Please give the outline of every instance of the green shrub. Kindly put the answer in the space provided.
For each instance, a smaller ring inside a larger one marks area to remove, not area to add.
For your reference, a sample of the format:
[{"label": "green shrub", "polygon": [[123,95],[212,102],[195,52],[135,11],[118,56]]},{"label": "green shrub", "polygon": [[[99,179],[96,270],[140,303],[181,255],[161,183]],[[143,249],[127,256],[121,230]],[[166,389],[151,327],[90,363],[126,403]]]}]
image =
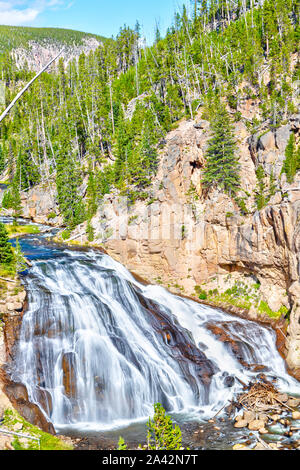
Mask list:
[{"label": "green shrub", "polygon": [[61,235],[62,239],[64,240],[68,240],[70,238],[71,232],[70,230],[65,230]]},{"label": "green shrub", "polygon": [[176,425],[174,426],[171,418],[165,414],[166,412],[161,404],[157,403],[154,407],[155,413],[153,420],[149,419],[147,426],[148,428],[147,440],[147,444],[148,450],[180,450],[182,446],[182,436],[180,428]]}]

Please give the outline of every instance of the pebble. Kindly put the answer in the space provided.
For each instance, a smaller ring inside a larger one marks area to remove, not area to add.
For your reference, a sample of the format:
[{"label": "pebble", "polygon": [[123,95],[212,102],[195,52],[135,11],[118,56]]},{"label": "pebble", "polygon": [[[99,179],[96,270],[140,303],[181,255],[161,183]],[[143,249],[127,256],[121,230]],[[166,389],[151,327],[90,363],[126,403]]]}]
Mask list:
[{"label": "pebble", "polygon": [[300,420],[300,412],[298,411],[294,412],[293,411],[292,416],[293,420]]}]

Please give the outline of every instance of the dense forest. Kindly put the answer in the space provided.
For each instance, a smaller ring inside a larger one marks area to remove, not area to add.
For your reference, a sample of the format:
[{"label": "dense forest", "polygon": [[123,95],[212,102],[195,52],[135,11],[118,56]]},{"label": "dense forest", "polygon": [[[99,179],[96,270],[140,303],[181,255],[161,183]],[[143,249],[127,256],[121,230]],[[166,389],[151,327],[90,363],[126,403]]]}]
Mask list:
[{"label": "dense forest", "polygon": [[[239,188],[239,166],[235,156],[231,122],[242,119],[238,109],[239,101],[245,98],[260,98],[260,117],[245,122],[250,132],[255,133],[264,122],[271,128],[275,128],[287,120],[296,110],[293,103],[294,83],[300,79],[299,61],[291,72],[291,60],[299,44],[299,4],[297,0],[197,0],[192,2],[192,15],[188,15],[186,7],[177,15],[164,38],[157,28],[154,45],[145,47],[138,21],[134,29],[124,26],[114,40],[105,41],[96,51],[65,64],[62,58],[57,67],[44,74],[24,96],[0,127],[0,171],[7,176],[11,187],[4,197],[3,206],[18,209],[20,205],[19,191],[25,191],[42,182],[46,187],[55,182],[57,190],[57,200],[66,225],[70,229],[85,220],[91,220],[97,209],[97,202],[114,188],[131,200],[151,198],[151,182],[157,169],[159,148],[163,145],[165,136],[181,118],[194,119],[200,106],[205,108],[205,118],[211,121],[214,136],[209,145],[204,184],[216,184],[235,198]],[[19,40],[12,29],[6,28],[0,59],[0,76],[6,84],[6,103],[8,104],[34,73],[26,68],[18,69],[6,44],[18,45]],[[286,173],[291,180],[299,165],[299,155],[292,140],[287,150]],[[267,69],[272,81],[265,86],[262,77]],[[225,151],[220,149],[220,142],[226,142]],[[87,187],[81,190],[84,179],[88,180]],[[25,27],[20,37],[27,32]]]}]

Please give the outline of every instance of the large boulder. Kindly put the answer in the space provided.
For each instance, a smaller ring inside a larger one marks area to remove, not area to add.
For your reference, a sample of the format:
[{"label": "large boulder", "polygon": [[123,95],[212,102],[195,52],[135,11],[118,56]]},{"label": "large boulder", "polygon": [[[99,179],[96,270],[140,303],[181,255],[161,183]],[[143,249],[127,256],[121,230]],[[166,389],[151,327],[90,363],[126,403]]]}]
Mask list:
[{"label": "large boulder", "polygon": [[286,125],[277,129],[276,134],[276,145],[280,152],[284,153],[286,149],[288,141],[290,137],[291,131],[291,127],[290,125]]}]

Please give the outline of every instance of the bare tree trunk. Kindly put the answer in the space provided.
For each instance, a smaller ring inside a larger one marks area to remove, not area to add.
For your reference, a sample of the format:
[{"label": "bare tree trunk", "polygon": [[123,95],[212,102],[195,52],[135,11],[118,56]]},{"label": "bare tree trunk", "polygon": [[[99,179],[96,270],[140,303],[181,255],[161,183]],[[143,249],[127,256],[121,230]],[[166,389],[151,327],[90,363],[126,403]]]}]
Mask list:
[{"label": "bare tree trunk", "polygon": [[48,68],[49,68],[52,63],[62,54],[63,50],[54,58],[37,74],[17,95],[11,103],[2,114],[0,117],[0,122],[3,120],[16,103],[29,88],[40,75]]}]

